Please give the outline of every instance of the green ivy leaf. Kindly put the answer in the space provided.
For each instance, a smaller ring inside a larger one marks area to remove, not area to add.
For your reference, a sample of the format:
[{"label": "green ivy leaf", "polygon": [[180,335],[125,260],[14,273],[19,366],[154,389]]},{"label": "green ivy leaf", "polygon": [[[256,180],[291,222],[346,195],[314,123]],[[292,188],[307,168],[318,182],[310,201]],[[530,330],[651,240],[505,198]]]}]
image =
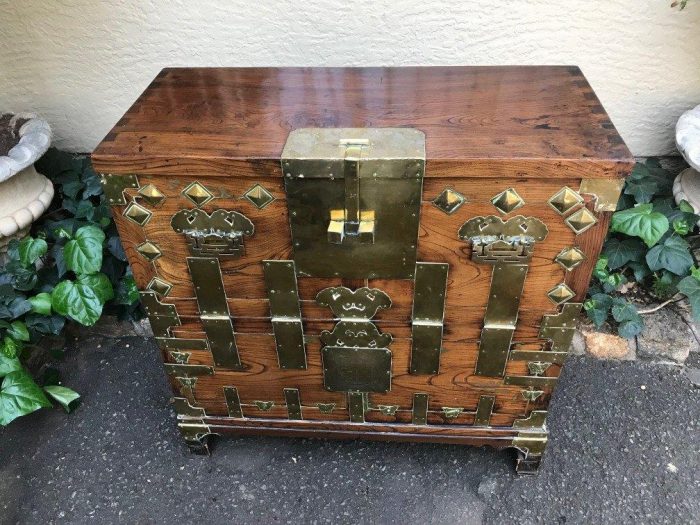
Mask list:
[{"label": "green ivy leaf", "polygon": [[69,413],[76,407],[81,395],[69,388],[57,385],[44,386],[44,391],[52,398],[56,401]]},{"label": "green ivy leaf", "polygon": [[25,318],[25,322],[31,334],[50,335],[48,334],[58,335],[65,324],[65,318],[61,315],[50,315],[50,316],[34,314],[28,314]]},{"label": "green ivy leaf", "polygon": [[612,312],[613,318],[619,323],[618,328],[618,333],[621,337],[630,338],[635,336],[642,331],[644,324],[643,320],[638,313],[636,308],[632,303],[620,298],[615,298],[613,301]]},{"label": "green ivy leaf", "polygon": [[652,273],[645,261],[639,262],[631,261],[628,266],[633,272],[634,277],[637,282],[641,282]]},{"label": "green ivy leaf", "polygon": [[679,204],[679,208],[682,212],[687,213],[695,214],[695,211],[692,205],[689,204],[687,200],[681,200]]},{"label": "green ivy leaf", "polygon": [[585,302],[584,305],[587,315],[597,328],[599,328],[606,322],[612,303],[612,299],[608,294],[598,293],[592,296],[592,298]]},{"label": "green ivy leaf", "polygon": [[604,248],[603,253],[607,258],[609,268],[613,270],[621,267],[631,261],[642,261],[646,250],[644,244],[639,240],[635,238],[631,238],[622,240],[615,238],[611,238],[606,241]]},{"label": "green ivy leaf", "polygon": [[12,269],[12,279],[11,277],[12,286],[17,290],[26,291],[32,290],[38,282],[38,276],[34,267],[27,268],[21,267]]},{"label": "green ivy leaf", "polygon": [[684,278],[678,283],[678,290],[688,298],[691,308],[693,316],[696,321],[700,321],[700,281],[691,275]]},{"label": "green ivy leaf", "polygon": [[652,247],[669,230],[669,224],[668,219],[661,213],[654,211],[652,204],[641,204],[633,208],[613,213],[611,224],[611,231],[623,233],[627,235],[641,238],[648,247]]},{"label": "green ivy leaf", "polygon": [[677,218],[672,221],[672,225],[673,229],[676,234],[684,236],[691,232],[694,226],[694,222],[684,217],[680,217],[682,218]]},{"label": "green ivy leaf", "polygon": [[77,178],[77,174],[75,174],[75,179],[62,183],[62,193],[71,199],[76,199],[80,191],[84,188],[84,184]]},{"label": "green ivy leaf", "polygon": [[659,188],[657,182],[652,178],[644,176],[640,176],[634,177],[635,170],[626,183],[624,193],[628,195],[632,195],[637,203],[649,203],[653,197],[657,192]]},{"label": "green ivy leaf", "polygon": [[131,305],[135,303],[139,300],[139,292],[133,277],[134,276],[128,275],[122,278],[119,282],[117,289],[115,303],[123,305]]},{"label": "green ivy leaf", "polygon": [[700,268],[693,266],[690,270],[691,276],[700,281]]},{"label": "green ivy leaf", "polygon": [[29,341],[29,335],[25,322],[18,320],[12,322],[7,330],[7,335],[17,341],[21,341],[25,342]]},{"label": "green ivy leaf", "polygon": [[618,325],[618,336],[629,339],[634,337],[640,333],[641,333],[644,328],[644,324],[643,320],[640,316],[638,319],[624,321]]},{"label": "green ivy leaf", "polygon": [[0,344],[0,353],[5,356],[9,358],[13,358],[17,357],[21,349],[21,347],[19,343],[11,337],[6,335]]},{"label": "green ivy leaf", "polygon": [[27,299],[32,305],[32,312],[39,314],[46,315],[51,315],[51,297],[50,293],[43,292]]},{"label": "green ivy leaf", "polygon": [[34,381],[30,375],[24,370],[18,370],[7,374],[4,378],[0,390],[0,426],[6,426],[16,418],[30,413],[44,407],[51,407],[51,404],[40,387]]},{"label": "green ivy leaf", "polygon": [[83,197],[86,198],[93,196],[98,196],[102,194],[103,190],[100,178],[89,163],[81,175],[82,180],[85,185],[85,189],[83,193]]},{"label": "green ivy leaf", "polygon": [[105,239],[105,234],[101,229],[95,226],[83,226],[76,231],[74,238],[68,241],[63,249],[66,267],[78,274],[91,274],[96,273],[100,270],[102,263],[102,244]]},{"label": "green ivy leaf", "polygon": [[82,275],[78,278],[78,282],[83,285],[90,287],[95,294],[103,304],[110,300],[114,297],[114,293],[112,285],[107,276],[103,272],[90,275]]},{"label": "green ivy leaf", "polygon": [[4,355],[0,352],[0,378],[1,378],[12,372],[23,370],[23,368],[18,358],[14,357],[9,357]]},{"label": "green ivy leaf", "polygon": [[20,241],[18,249],[21,264],[26,267],[35,263],[37,259],[46,254],[48,249],[48,246],[45,240],[27,237]]},{"label": "green ivy leaf", "polygon": [[652,285],[652,292],[658,297],[663,299],[671,297],[678,291],[677,286],[680,280],[680,277],[665,269],[664,268],[661,272],[654,275],[654,279]]},{"label": "green ivy leaf", "polygon": [[102,308],[103,304],[100,298],[90,286],[83,283],[70,281],[62,281],[56,286],[52,292],[52,307],[55,312],[68,317],[86,326],[92,326],[99,318],[102,312]]},{"label": "green ivy leaf", "polygon": [[687,242],[679,236],[671,235],[661,243],[650,249],[646,256],[646,261],[650,269],[654,271],[665,269],[677,275],[686,275],[694,262],[689,250],[689,246]]}]

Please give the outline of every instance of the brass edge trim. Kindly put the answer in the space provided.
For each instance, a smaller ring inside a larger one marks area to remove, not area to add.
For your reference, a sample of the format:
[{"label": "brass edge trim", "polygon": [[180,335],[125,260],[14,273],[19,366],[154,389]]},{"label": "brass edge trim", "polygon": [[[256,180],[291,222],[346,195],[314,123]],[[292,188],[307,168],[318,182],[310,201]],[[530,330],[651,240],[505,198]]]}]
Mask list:
[{"label": "brass edge trim", "polygon": [[546,429],[546,421],[547,411],[543,410],[533,410],[527,418],[515,420],[513,423],[512,427],[517,429],[528,428],[535,428]]},{"label": "brass edge trim", "polygon": [[155,337],[156,341],[160,349],[167,351],[190,350],[198,350],[205,351],[209,350],[208,344],[205,339],[192,339],[169,337]]},{"label": "brass edge trim", "polygon": [[445,263],[428,263],[420,262],[416,264],[412,313],[412,337],[410,363],[410,374],[437,374],[439,370],[440,356],[442,344],[444,311],[449,264]]},{"label": "brass edge trim", "polygon": [[170,337],[170,327],[181,325],[180,320],[175,305],[163,303],[158,300],[155,292],[150,292],[142,291],[140,295],[142,305],[149,319],[154,336],[159,337]]},{"label": "brass edge trim", "polygon": [[204,408],[194,406],[190,403],[188,399],[179,397],[174,397],[171,401],[174,409],[176,411],[178,418],[189,417],[198,418],[207,417]]},{"label": "brass edge trim", "polygon": [[139,189],[138,181],[136,175],[127,175],[101,174],[101,180],[106,200],[109,205],[126,205],[127,201],[123,191],[127,188]]},{"label": "brass edge trim", "polygon": [[551,388],[556,385],[558,378],[554,377],[526,376],[505,376],[504,381],[504,385],[511,385],[544,388]]},{"label": "brass edge trim", "polygon": [[544,453],[548,440],[548,434],[545,432],[520,432],[512,441],[512,446],[522,452],[526,457],[535,456],[540,456]]},{"label": "brass edge trim", "polygon": [[516,349],[510,351],[509,360],[514,361],[547,361],[554,364],[562,364],[566,359],[569,352],[541,351],[515,350]]},{"label": "brass edge trim", "polygon": [[582,194],[591,194],[595,196],[595,201],[594,210],[597,212],[613,212],[616,210],[618,201],[624,184],[624,179],[610,179],[582,179],[579,191]]},{"label": "brass edge trim", "polygon": [[206,375],[214,375],[214,369],[212,366],[197,364],[186,364],[164,363],[164,367],[168,375],[173,375],[177,377],[192,377]]}]

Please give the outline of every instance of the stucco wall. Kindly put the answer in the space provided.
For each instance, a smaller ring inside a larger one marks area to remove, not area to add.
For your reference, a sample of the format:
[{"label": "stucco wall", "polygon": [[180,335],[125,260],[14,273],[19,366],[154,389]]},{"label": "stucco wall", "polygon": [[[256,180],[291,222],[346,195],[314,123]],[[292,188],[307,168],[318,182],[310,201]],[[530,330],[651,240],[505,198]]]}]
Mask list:
[{"label": "stucco wall", "polygon": [[700,102],[700,0],[691,0],[683,13],[669,8],[670,0],[546,0],[493,2],[461,0],[446,2],[419,0],[292,0],[233,1],[229,0],[21,0],[0,0],[0,110],[34,110],[47,117],[55,131],[57,145],[76,151],[90,151],[163,66],[304,65],[577,64],[583,69],[634,155],[655,155],[673,152],[673,127],[680,112]]}]

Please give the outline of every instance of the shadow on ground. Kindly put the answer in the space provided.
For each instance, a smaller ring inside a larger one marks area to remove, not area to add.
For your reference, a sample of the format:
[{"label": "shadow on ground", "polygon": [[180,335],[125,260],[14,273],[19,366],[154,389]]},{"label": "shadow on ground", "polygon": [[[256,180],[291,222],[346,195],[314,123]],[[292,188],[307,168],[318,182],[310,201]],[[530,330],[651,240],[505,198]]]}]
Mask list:
[{"label": "shadow on ground", "polygon": [[75,343],[81,351],[71,351],[63,365],[65,381],[83,394],[83,405],[71,416],[56,410],[41,411],[17,421],[0,432],[0,523],[83,523],[94,518],[104,523],[195,523],[399,523],[547,523],[692,523],[700,514],[700,416],[699,393],[680,369],[634,362],[612,363],[577,357],[569,360],[548,417],[551,439],[539,476],[532,478],[516,478],[511,453],[489,449],[439,445],[248,438],[219,440],[211,457],[191,456],[176,430],[167,387],[155,344],[137,336],[118,339],[89,339]]}]

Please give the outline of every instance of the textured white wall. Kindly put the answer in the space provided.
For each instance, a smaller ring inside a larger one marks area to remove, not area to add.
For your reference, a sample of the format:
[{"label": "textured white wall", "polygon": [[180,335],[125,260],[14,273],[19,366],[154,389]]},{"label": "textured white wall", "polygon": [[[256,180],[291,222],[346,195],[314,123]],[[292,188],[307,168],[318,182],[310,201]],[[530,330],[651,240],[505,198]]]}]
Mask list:
[{"label": "textured white wall", "polygon": [[78,151],[90,151],[163,66],[330,65],[575,64],[581,67],[635,155],[655,155],[673,152],[673,127],[680,112],[700,102],[700,0],[691,0],[683,13],[669,8],[670,0],[510,0],[505,2],[400,0],[264,0],[252,1],[230,0],[0,0],[0,110],[34,110],[47,117],[55,131],[57,146]]}]

